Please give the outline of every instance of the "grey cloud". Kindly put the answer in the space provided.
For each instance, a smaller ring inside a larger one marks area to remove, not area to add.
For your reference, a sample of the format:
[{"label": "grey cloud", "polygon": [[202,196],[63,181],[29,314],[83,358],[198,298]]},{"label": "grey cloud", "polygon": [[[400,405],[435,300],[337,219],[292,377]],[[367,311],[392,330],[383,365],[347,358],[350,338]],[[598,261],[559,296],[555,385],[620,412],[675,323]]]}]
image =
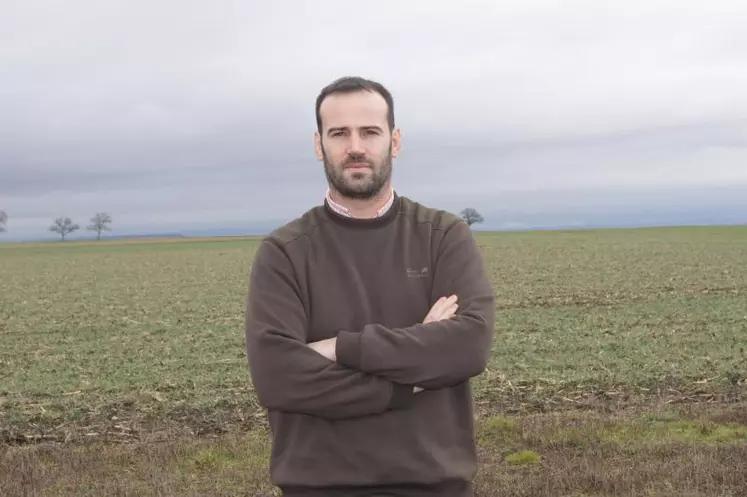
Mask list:
[{"label": "grey cloud", "polygon": [[214,225],[285,218],[319,200],[324,188],[321,166],[312,154],[313,102],[320,87],[342,74],[359,74],[382,80],[395,93],[398,122],[404,132],[404,150],[394,173],[400,190],[451,209],[473,198],[489,209],[496,198],[519,205],[522,198],[554,198],[571,205],[576,191],[590,192],[574,198],[594,199],[594,192],[617,187],[629,193],[648,188],[705,188],[747,184],[747,33],[742,26],[747,7],[743,2],[629,2],[617,9],[605,3],[536,2],[512,5],[492,2],[377,2],[375,6],[338,2],[234,2],[213,4],[167,1],[141,5],[130,2],[4,2],[0,8],[0,205],[11,214],[9,229],[32,234],[60,211],[86,218],[98,210],[114,210],[121,227],[134,230],[187,225],[199,218]]}]

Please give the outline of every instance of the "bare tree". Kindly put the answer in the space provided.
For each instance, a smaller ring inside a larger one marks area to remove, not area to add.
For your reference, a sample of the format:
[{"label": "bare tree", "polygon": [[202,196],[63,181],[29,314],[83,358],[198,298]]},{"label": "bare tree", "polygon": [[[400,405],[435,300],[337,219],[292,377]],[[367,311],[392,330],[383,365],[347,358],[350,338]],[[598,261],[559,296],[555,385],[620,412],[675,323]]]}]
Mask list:
[{"label": "bare tree", "polygon": [[60,217],[55,219],[53,225],[48,229],[53,232],[60,233],[62,242],[64,240],[66,235],[75,231],[79,229],[79,225],[74,223],[69,217]]},{"label": "bare tree", "polygon": [[461,211],[461,216],[468,225],[471,226],[476,223],[482,223],[484,220],[477,210],[473,208],[466,208]]},{"label": "bare tree", "polygon": [[106,213],[98,213],[93,217],[91,219],[91,224],[87,228],[88,230],[97,232],[97,240],[100,240],[102,231],[109,231],[110,227],[107,225],[112,223],[111,217]]},{"label": "bare tree", "polygon": [[8,217],[7,213],[3,210],[0,210],[0,232],[5,232],[6,230],[6,226]]}]

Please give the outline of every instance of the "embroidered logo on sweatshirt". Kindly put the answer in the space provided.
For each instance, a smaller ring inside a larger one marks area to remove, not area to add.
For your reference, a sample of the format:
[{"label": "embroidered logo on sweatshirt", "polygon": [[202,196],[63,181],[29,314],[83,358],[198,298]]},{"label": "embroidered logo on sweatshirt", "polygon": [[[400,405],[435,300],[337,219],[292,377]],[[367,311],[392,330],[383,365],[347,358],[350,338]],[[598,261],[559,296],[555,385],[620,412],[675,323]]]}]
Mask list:
[{"label": "embroidered logo on sweatshirt", "polygon": [[407,268],[407,276],[411,278],[422,278],[427,277],[428,273],[428,268],[426,267],[422,267],[424,268],[418,269]]}]

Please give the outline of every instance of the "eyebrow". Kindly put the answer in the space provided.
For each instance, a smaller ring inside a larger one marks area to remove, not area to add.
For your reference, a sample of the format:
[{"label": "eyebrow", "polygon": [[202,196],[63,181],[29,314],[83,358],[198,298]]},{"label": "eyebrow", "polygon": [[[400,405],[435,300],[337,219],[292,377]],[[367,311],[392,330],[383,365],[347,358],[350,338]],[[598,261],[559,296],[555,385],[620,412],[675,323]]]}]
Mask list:
[{"label": "eyebrow", "polygon": [[[335,127],[328,129],[327,133],[328,135],[338,131],[345,131],[349,130],[349,127]],[[382,131],[382,127],[375,125],[371,125],[369,126],[365,126],[361,127],[361,129],[366,130],[371,130]]]}]

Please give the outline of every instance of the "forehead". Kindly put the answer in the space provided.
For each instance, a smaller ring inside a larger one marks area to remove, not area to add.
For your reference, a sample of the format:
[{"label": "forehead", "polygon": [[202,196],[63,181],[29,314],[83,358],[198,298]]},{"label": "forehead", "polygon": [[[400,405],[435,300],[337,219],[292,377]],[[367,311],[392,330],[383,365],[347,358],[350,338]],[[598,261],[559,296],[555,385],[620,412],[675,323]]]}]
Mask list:
[{"label": "forehead", "polygon": [[387,104],[385,99],[376,92],[364,91],[356,91],[358,92],[333,94],[326,97],[320,107],[320,115],[322,119],[322,124],[324,129],[332,127],[346,127],[379,126],[383,128],[387,127]]}]

